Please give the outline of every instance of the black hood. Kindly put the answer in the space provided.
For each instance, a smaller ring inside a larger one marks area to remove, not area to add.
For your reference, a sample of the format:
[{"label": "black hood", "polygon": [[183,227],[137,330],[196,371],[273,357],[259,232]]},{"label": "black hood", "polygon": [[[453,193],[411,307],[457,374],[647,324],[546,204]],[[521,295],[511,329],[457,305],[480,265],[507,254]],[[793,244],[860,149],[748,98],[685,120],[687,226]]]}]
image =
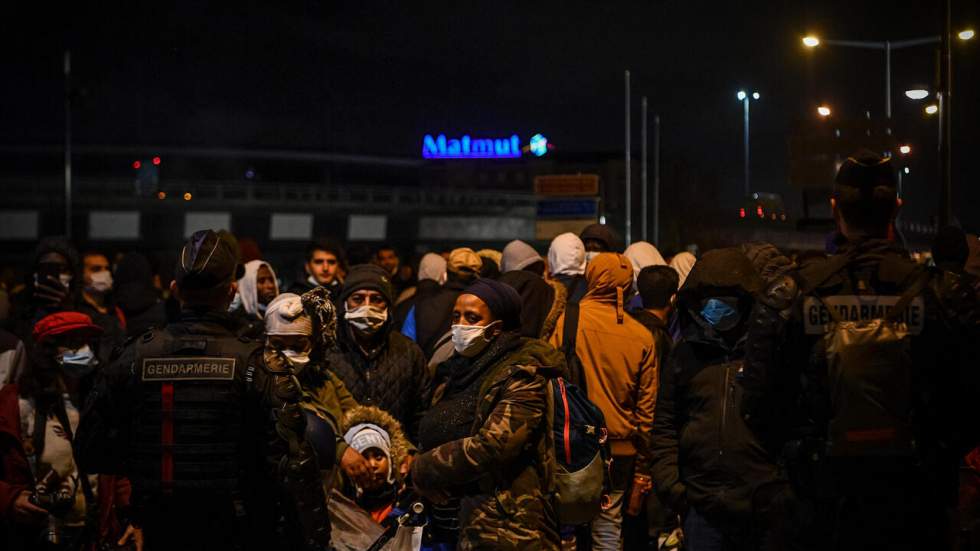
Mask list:
[{"label": "black hood", "polygon": [[756,296],[763,289],[763,282],[747,256],[736,247],[709,251],[695,264],[678,294],[679,300],[687,306],[697,305],[705,298],[721,296],[744,296],[748,298]]}]

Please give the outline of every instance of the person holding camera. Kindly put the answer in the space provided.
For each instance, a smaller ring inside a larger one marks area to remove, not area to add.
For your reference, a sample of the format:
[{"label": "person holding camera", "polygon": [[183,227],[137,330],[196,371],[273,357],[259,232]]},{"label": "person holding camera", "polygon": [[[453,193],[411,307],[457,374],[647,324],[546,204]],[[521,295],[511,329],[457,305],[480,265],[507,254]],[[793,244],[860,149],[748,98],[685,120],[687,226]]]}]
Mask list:
[{"label": "person holding camera", "polygon": [[79,407],[97,364],[96,349],[102,330],[85,314],[69,311],[51,314],[40,319],[34,326],[29,366],[16,385],[6,385],[0,393],[0,512],[5,520],[2,537],[6,549],[69,549],[97,543],[102,540],[118,545],[130,543],[141,550],[141,536],[135,528],[121,529],[126,524],[115,517],[113,510],[124,510],[128,501],[128,481],[111,477],[103,481],[79,471],[72,449],[72,441],[79,422]]}]

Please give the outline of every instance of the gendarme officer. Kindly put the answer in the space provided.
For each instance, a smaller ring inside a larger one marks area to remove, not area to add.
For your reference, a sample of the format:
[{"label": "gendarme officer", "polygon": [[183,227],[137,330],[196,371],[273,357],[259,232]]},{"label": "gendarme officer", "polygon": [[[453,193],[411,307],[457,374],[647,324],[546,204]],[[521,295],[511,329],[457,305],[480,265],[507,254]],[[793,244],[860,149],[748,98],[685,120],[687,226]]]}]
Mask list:
[{"label": "gendarme officer", "polygon": [[[798,531],[802,544],[811,549],[862,550],[953,549],[949,511],[955,508],[959,460],[978,443],[976,416],[963,415],[975,401],[978,392],[975,350],[980,309],[975,294],[952,274],[947,277],[914,263],[907,252],[890,238],[901,201],[897,196],[897,180],[891,158],[864,151],[845,160],[833,186],[832,206],[842,240],[834,256],[804,261],[798,271],[776,281],[764,294],[752,316],[746,347],[742,410],[747,422],[780,458],[803,505],[778,508],[787,528]],[[935,285],[938,276],[949,284]]]},{"label": "gendarme officer", "polygon": [[302,414],[290,415],[290,401],[297,395],[292,374],[271,372],[262,360],[261,344],[234,335],[235,324],[227,314],[241,270],[235,238],[223,231],[206,230],[195,233],[180,249],[172,291],[182,305],[179,321],[131,340],[102,375],[86,406],[76,440],[76,455],[86,472],[122,474],[129,478],[133,487],[132,510],[123,513],[143,529],[147,549],[208,549],[327,548],[330,532],[315,458],[303,435]]}]

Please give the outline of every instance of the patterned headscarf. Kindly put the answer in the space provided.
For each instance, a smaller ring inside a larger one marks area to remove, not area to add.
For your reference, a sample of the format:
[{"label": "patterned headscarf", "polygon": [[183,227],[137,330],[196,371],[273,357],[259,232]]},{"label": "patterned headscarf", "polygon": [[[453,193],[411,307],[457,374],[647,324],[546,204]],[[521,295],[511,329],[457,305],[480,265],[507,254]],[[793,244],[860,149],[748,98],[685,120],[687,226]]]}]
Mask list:
[{"label": "patterned headscarf", "polygon": [[337,319],[336,310],[327,291],[324,287],[318,286],[303,294],[301,298],[304,309],[313,321],[313,337],[315,341],[315,345],[325,351],[333,347],[336,342]]}]

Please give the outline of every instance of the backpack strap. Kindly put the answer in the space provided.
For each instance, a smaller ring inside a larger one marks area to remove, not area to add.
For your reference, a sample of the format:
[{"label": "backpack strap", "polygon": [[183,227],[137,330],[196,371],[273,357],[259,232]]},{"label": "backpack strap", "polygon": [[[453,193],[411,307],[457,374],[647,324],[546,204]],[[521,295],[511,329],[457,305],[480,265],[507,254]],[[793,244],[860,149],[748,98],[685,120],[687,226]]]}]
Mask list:
[{"label": "backpack strap", "polygon": [[899,300],[885,319],[889,321],[897,321],[911,302],[913,300],[920,295],[928,283],[930,278],[929,271],[923,270],[921,274],[916,278],[911,286],[901,295]]},{"label": "backpack strap", "polygon": [[577,329],[579,320],[580,304],[576,302],[575,303],[569,302],[566,307],[562,338],[562,351],[568,360],[570,356],[575,354],[577,337]]}]

